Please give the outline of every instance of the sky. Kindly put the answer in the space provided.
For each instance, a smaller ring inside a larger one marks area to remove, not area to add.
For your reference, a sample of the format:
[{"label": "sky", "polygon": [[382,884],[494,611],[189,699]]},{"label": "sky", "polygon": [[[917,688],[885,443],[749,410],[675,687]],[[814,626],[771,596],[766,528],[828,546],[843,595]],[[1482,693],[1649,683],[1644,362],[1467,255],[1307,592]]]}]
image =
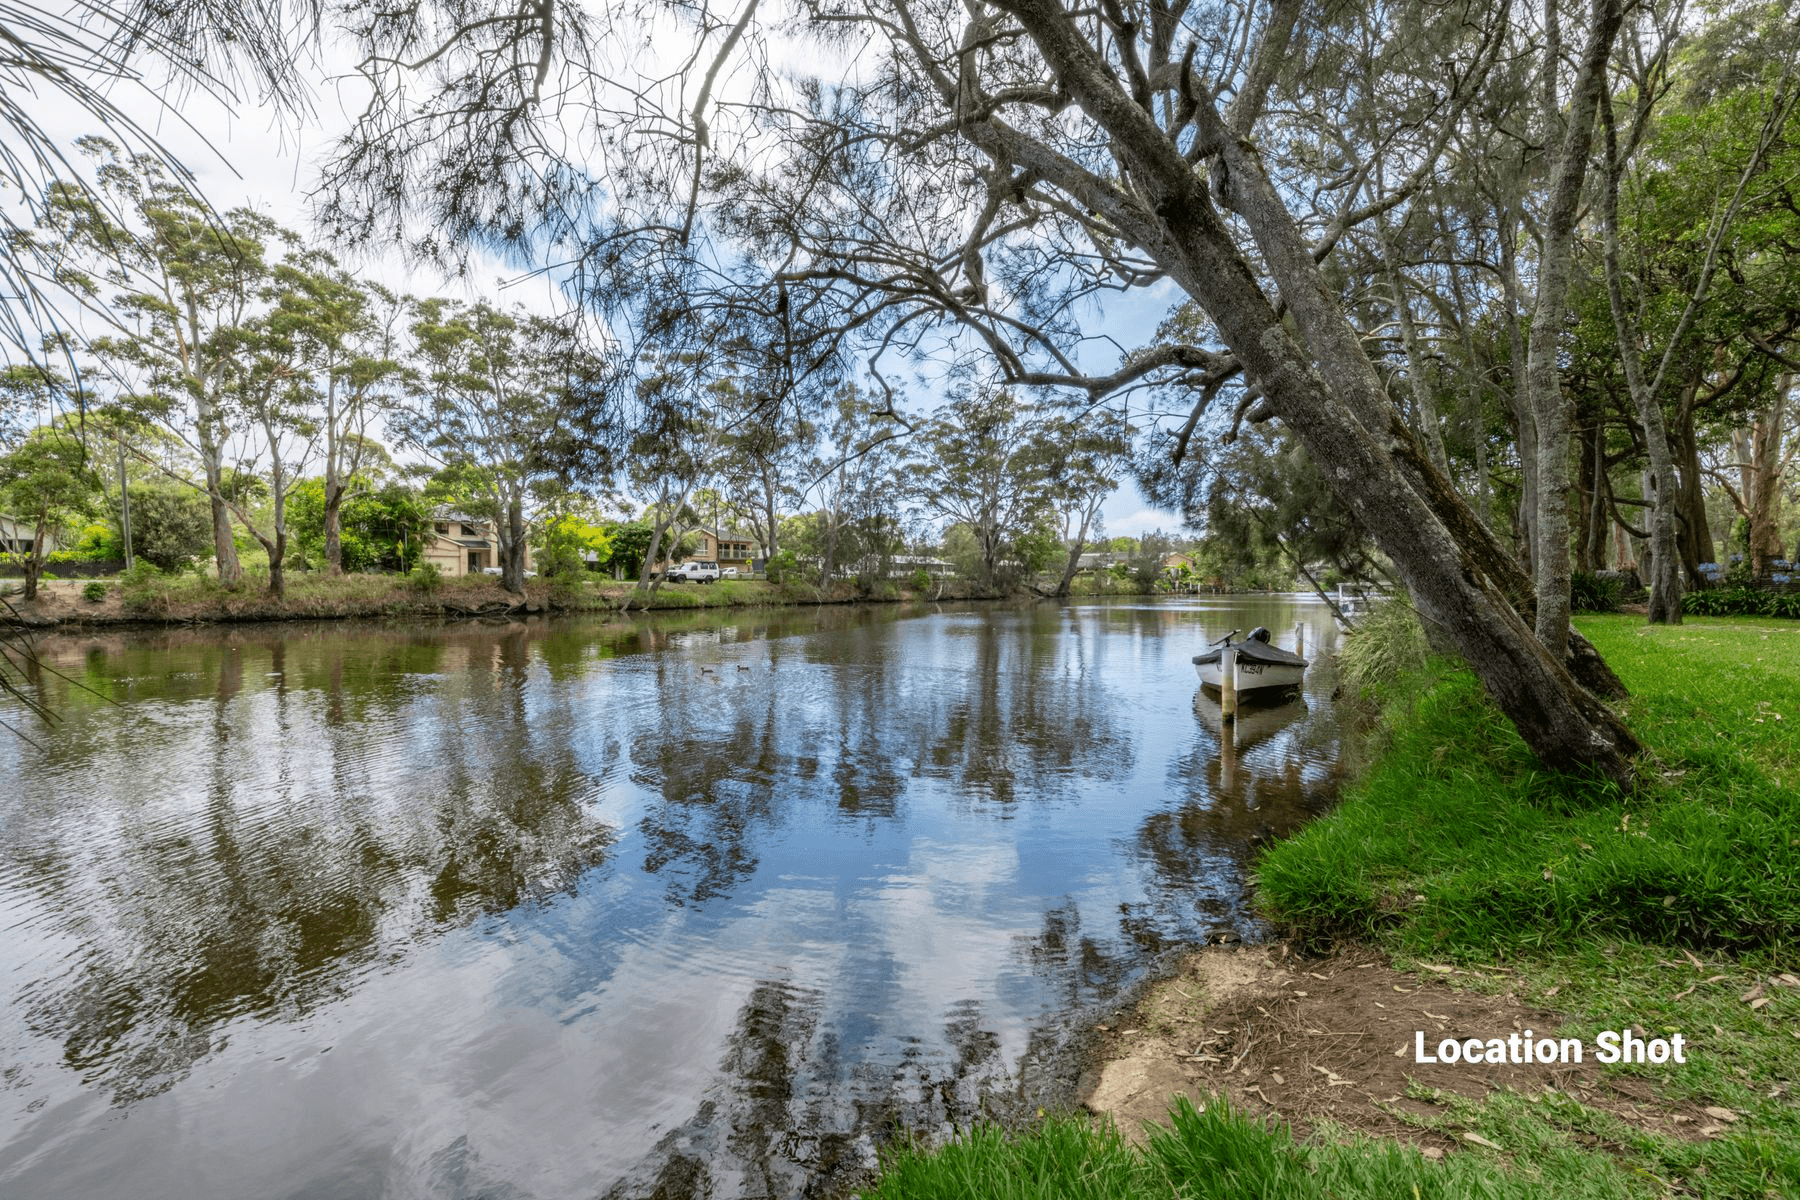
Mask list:
[{"label": "sky", "polygon": [[[170,95],[164,105],[145,95],[114,94],[113,99],[140,121],[194,174],[199,189],[218,210],[247,205],[296,230],[312,232],[308,195],[337,132],[347,127],[362,98],[355,81],[336,78],[350,75],[351,60],[325,47],[325,61],[314,73],[312,114],[298,122],[251,98],[231,105],[199,90]],[[447,278],[430,266],[407,264],[397,246],[388,252],[345,258],[345,265],[396,290],[518,305],[549,312],[563,303],[550,276],[534,275],[492,257],[479,258],[464,278]],[[1132,347],[1145,343],[1178,297],[1175,287],[1165,283],[1095,304],[1089,328],[1092,341],[1078,356],[1084,369],[1101,370],[1117,365],[1117,346]],[[1180,525],[1179,515],[1149,507],[1129,482],[1107,499],[1102,511],[1105,537],[1137,536],[1155,529],[1174,530]],[[99,132],[93,119],[73,105],[45,95],[34,114],[65,148],[84,135]]]}]

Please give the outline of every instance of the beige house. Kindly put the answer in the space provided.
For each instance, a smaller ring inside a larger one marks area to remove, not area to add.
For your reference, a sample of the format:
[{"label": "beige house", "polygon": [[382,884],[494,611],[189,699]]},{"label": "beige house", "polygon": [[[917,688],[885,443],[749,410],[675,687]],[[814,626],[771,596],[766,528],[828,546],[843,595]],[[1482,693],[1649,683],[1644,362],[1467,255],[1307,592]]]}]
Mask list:
[{"label": "beige house", "polygon": [[717,562],[721,569],[735,567],[743,574],[749,574],[755,561],[760,558],[760,548],[751,534],[736,530],[711,530],[702,528],[690,532],[701,540],[694,551],[682,557],[681,563],[702,562]]},{"label": "beige house", "polygon": [[[500,544],[490,522],[445,508],[440,508],[433,513],[432,527],[420,561],[435,564],[443,575],[453,577],[477,574],[500,566]],[[525,568],[532,570],[531,552],[528,544],[525,553]]]}]

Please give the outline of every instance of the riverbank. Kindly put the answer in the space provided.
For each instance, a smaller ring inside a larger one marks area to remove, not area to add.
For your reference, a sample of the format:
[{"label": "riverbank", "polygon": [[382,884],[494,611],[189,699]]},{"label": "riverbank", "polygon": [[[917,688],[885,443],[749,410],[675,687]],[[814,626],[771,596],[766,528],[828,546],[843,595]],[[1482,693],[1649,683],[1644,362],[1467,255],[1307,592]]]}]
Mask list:
[{"label": "riverbank", "polygon": [[22,620],[33,627],[140,626],[354,619],[446,620],[506,616],[619,612],[629,599],[631,612],[940,600],[953,601],[1003,598],[962,581],[948,581],[925,592],[891,583],[870,591],[849,583],[827,590],[803,582],[778,585],[756,580],[726,580],[711,584],[666,584],[647,596],[629,582],[588,582],[573,589],[538,580],[527,580],[523,594],[506,593],[496,577],[482,575],[438,580],[427,589],[405,576],[296,574],[289,577],[284,599],[269,596],[265,584],[253,580],[231,592],[204,576],[156,577],[138,584],[105,583],[89,598],[90,581],[51,581],[42,585],[38,601],[28,605],[13,599]]},{"label": "riverbank", "polygon": [[[906,1151],[891,1159],[876,1197],[998,1196],[1031,1177],[1080,1195],[1461,1196],[1772,1196],[1800,1194],[1800,961],[1800,630],[1759,619],[1702,619],[1658,629],[1629,617],[1582,618],[1581,625],[1633,692],[1622,713],[1650,750],[1639,792],[1630,797],[1545,777],[1465,672],[1439,670],[1388,697],[1378,733],[1387,748],[1331,814],[1271,849],[1258,864],[1259,904],[1291,937],[1272,946],[1204,949],[1109,1023],[1088,1103],[1113,1124],[1057,1116],[1018,1139],[985,1130],[936,1153]],[[1416,1062],[1446,1038],[1523,1038],[1524,1030],[1585,1043],[1582,1063],[1486,1063],[1478,1065]],[[1607,1030],[1655,1041],[1684,1037],[1686,1061],[1605,1066],[1594,1057]],[[1167,1121],[1177,1092],[1201,1107],[1173,1112],[1174,1130],[1133,1148],[1145,1120]]]}]

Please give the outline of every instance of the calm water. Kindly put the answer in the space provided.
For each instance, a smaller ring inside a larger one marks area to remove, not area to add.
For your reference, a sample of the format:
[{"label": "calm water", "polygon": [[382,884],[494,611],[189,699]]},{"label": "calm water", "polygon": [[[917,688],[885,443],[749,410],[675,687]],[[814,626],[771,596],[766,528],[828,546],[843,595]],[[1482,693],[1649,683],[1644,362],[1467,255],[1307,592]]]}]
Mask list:
[{"label": "calm water", "polygon": [[0,1192],[20,1198],[740,1197],[808,1195],[866,1164],[895,1120],[939,1131],[989,1105],[1067,1092],[1070,1058],[1059,1051],[1080,1015],[1140,978],[1156,954],[1225,927],[1248,933],[1242,864],[1254,841],[1292,829],[1326,801],[1337,749],[1324,666],[1309,672],[1306,702],[1248,719],[1227,747],[1187,660],[1209,636],[1266,623],[1284,646],[1303,622],[1309,651],[1332,634],[1323,606],[1295,600],[1217,600],[902,612],[893,608],[436,629],[294,626],[44,640],[45,661],[106,700],[44,673],[41,690],[64,714],[50,729],[4,710],[40,747],[0,734]]}]

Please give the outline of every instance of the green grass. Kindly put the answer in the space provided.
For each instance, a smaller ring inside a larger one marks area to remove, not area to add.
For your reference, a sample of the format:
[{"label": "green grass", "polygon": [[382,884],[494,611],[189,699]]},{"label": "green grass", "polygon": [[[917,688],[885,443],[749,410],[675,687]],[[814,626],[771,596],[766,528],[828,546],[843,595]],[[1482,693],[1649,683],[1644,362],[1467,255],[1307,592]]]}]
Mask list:
[{"label": "green grass", "polygon": [[[1257,865],[1258,902],[1279,923],[1317,944],[1354,940],[1386,948],[1401,966],[1504,960],[1508,972],[1455,976],[1568,1014],[1561,1035],[1584,1037],[1633,1023],[1657,1034],[1685,1033],[1692,1048],[1685,1065],[1604,1067],[1605,1072],[1639,1076],[1666,1103],[1730,1108],[1741,1117],[1714,1140],[1656,1135],[1571,1094],[1498,1092],[1481,1101],[1440,1093],[1432,1115],[1405,1119],[1455,1139],[1474,1131],[1505,1150],[1467,1149],[1434,1164],[1408,1148],[1322,1127],[1304,1142],[1211,1103],[1200,1114],[1180,1108],[1143,1152],[1078,1118],[1051,1118],[1015,1137],[984,1126],[933,1152],[908,1144],[888,1156],[876,1197],[1229,1197],[1698,1196],[1734,1200],[1800,1196],[1800,991],[1766,986],[1770,976],[1800,967],[1800,627],[1754,618],[1698,618],[1681,627],[1648,627],[1636,616],[1593,616],[1579,622],[1631,690],[1623,715],[1650,750],[1634,795],[1546,776],[1466,672],[1443,667],[1385,689],[1381,754],[1334,811],[1270,850]],[[1755,1010],[1741,997],[1761,983],[1771,1002]]]},{"label": "green grass", "polygon": [[1310,940],[1381,936],[1411,952],[1479,958],[1564,946],[1585,937],[1623,937],[1698,948],[1790,950],[1800,932],[1800,629],[1766,628],[1767,622],[1717,619],[1673,628],[1652,628],[1631,617],[1591,617],[1581,623],[1633,692],[1624,715],[1651,751],[1637,795],[1628,796],[1546,775],[1466,671],[1453,672],[1387,713],[1391,747],[1332,815],[1270,850],[1257,869],[1261,901],[1276,917]]},{"label": "green grass", "polygon": [[[1460,1153],[1434,1163],[1407,1145],[1350,1136],[1297,1141],[1285,1125],[1255,1120],[1215,1100],[1198,1109],[1184,1099],[1171,1110],[1169,1124],[1152,1131],[1147,1148],[1132,1149],[1113,1128],[1078,1117],[1050,1117],[1022,1136],[1010,1136],[994,1126],[978,1126],[936,1151],[905,1143],[885,1157],[880,1184],[865,1195],[872,1200],[1140,1200],[1157,1197],[1198,1200],[1431,1200],[1637,1197],[1657,1196],[1657,1188],[1607,1159],[1577,1150],[1567,1137],[1551,1138],[1526,1168],[1508,1164],[1490,1152]],[[1483,1125],[1499,1136],[1507,1135],[1494,1122]]]}]

